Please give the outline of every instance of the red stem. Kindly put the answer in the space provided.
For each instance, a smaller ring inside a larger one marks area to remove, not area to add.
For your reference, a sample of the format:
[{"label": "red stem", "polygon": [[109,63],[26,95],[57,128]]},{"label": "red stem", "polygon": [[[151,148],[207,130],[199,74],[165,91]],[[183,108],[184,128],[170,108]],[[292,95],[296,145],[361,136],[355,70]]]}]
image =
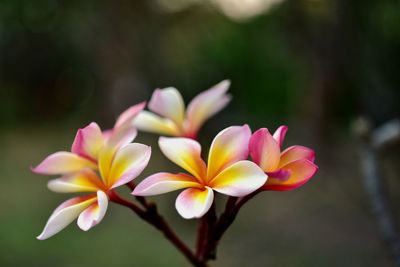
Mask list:
[{"label": "red stem", "polygon": [[209,241],[210,240],[211,240],[214,233],[215,226],[217,218],[215,208],[215,204],[213,203],[208,212],[201,219],[198,231],[198,235],[197,244],[196,255],[199,260],[206,262],[210,259],[215,259],[215,255],[209,255],[209,251],[207,249]]}]

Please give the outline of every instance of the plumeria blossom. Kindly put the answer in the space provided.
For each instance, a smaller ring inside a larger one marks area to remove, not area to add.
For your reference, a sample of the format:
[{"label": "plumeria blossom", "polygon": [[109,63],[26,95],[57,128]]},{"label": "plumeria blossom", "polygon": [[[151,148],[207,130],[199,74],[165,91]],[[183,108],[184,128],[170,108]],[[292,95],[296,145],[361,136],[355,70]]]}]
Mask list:
[{"label": "plumeria blossom", "polygon": [[151,149],[149,146],[137,143],[126,144],[116,149],[116,143],[115,136],[111,136],[109,142],[101,148],[98,155],[99,161],[99,174],[89,168],[85,168],[79,171],[63,175],[59,178],[48,181],[48,188],[54,192],[67,193],[72,193],[89,192],[89,194],[72,198],[64,202],[59,206],[55,210],[49,218],[43,231],[37,238],[41,240],[46,239],[54,235],[63,229],[74,220],[78,217],[77,224],[82,230],[87,231],[101,221],[105,214],[108,204],[108,194],[115,188],[129,182],[138,176],[147,165],[151,154]]},{"label": "plumeria blossom", "polygon": [[207,166],[201,157],[201,147],[199,143],[194,140],[187,138],[176,138],[160,137],[159,141],[159,145],[164,155],[173,162],[186,170],[190,174],[182,173],[175,174],[163,172],[157,173],[147,178],[137,185],[132,194],[139,196],[147,196],[160,194],[180,189],[186,189],[176,198],[176,208],[180,215],[186,219],[202,217],[209,209],[213,202],[214,196],[214,191],[231,196],[240,197],[251,193],[260,188],[267,180],[267,175],[254,163],[247,160],[249,151],[248,147],[251,134],[251,129],[246,125],[242,126],[234,126],[227,128],[219,133],[213,141],[209,152]]},{"label": "plumeria blossom", "polygon": [[35,173],[49,175],[60,175],[60,178],[49,181],[48,186],[51,191],[67,193],[90,192],[90,194],[69,199],[57,208],[50,217],[43,231],[37,239],[45,239],[57,233],[78,217],[78,224],[81,229],[86,231],[101,221],[107,208],[108,202],[108,194],[113,189],[129,182],[139,175],[147,165],[151,154],[151,147],[137,143],[131,143],[137,135],[137,131],[132,125],[134,117],[144,108],[145,103],[141,103],[128,109],[119,116],[113,129],[104,131],[95,123],[91,123],[87,127],[78,130],[70,152],[63,151],[55,153],[49,156],[36,167],[32,169]]},{"label": "plumeria blossom", "polygon": [[111,148],[112,146],[115,150],[123,145],[132,142],[137,135],[137,131],[133,126],[133,121],[139,112],[143,110],[145,106],[145,101],[129,108],[120,115],[117,120],[113,129],[102,131],[97,123],[93,122],[84,128],[78,130],[71,148],[71,152],[63,151],[52,154],[45,159],[36,167],[32,169],[35,173],[47,175],[58,175],[66,174],[82,170],[84,168],[90,168],[94,170],[98,170],[98,161],[99,153],[108,141]]},{"label": "plumeria blossom", "polygon": [[281,147],[288,129],[288,126],[280,126],[272,136],[269,132],[267,128],[262,128],[255,132],[250,139],[250,146],[249,144],[251,158],[256,163],[268,174],[269,179],[263,187],[263,189],[268,190],[284,191],[294,189],[303,185],[315,174],[318,168],[314,163],[315,157],[314,151],[307,147],[296,145],[288,148],[281,152]]},{"label": "plumeria blossom", "polygon": [[198,95],[188,104],[186,111],[184,102],[182,97],[178,90],[172,87],[161,89],[156,89],[153,94],[149,102],[148,107],[151,112],[147,111],[140,112],[133,124],[140,130],[169,136],[184,137],[195,139],[200,128],[206,120],[221,110],[231,101],[231,96],[226,94],[231,81],[225,80]]}]

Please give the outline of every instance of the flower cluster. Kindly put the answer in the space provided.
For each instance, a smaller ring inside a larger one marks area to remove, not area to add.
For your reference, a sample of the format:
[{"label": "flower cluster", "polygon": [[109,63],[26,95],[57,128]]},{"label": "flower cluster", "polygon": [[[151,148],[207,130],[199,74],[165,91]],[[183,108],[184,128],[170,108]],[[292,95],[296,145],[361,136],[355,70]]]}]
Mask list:
[{"label": "flower cluster", "polygon": [[[47,175],[57,175],[61,177],[48,181],[48,188],[53,191],[63,193],[88,193],[84,195],[78,195],[64,202],[54,210],[38,239],[46,239],[56,234],[77,218],[78,226],[83,230],[88,230],[100,222],[105,215],[109,202],[115,199],[115,188],[129,183],[133,196],[140,197],[160,194],[183,189],[177,198],[175,205],[178,212],[185,219],[202,218],[210,209],[214,201],[214,193],[239,198],[267,190],[285,191],[299,187],[308,181],[317,172],[317,167],[314,163],[315,155],[312,149],[301,146],[291,146],[281,152],[281,147],[287,131],[287,126],[280,126],[272,136],[266,128],[259,129],[253,133],[248,125],[228,127],[216,135],[209,148],[207,161],[203,160],[201,153],[202,149],[196,138],[201,127],[205,121],[225,107],[232,98],[226,93],[230,85],[229,81],[223,81],[208,90],[201,93],[192,100],[185,109],[184,100],[176,88],[156,89],[147,106],[150,111],[144,110],[146,103],[141,103],[130,108],[119,116],[113,128],[103,132],[95,122],[78,131],[70,152],[58,152],[49,156],[33,169],[35,173]],[[151,148],[146,145],[132,142],[137,134],[137,130],[155,133],[161,135],[158,142],[161,151],[171,161],[186,171],[185,173],[158,172],[146,178],[135,186],[130,182],[140,175],[150,160]]]}]

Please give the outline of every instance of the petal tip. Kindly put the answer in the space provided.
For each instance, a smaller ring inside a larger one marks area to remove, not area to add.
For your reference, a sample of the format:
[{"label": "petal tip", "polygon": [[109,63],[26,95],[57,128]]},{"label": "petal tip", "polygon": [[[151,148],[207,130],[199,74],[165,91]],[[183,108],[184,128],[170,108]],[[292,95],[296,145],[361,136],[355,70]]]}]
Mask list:
[{"label": "petal tip", "polygon": [[229,79],[224,79],[226,80],[222,80],[220,83],[221,86],[225,88],[225,87],[228,88],[229,88],[231,84],[231,80]]},{"label": "petal tip", "polygon": [[41,234],[37,236],[36,239],[42,241],[46,239],[48,239],[42,235],[44,234]]}]

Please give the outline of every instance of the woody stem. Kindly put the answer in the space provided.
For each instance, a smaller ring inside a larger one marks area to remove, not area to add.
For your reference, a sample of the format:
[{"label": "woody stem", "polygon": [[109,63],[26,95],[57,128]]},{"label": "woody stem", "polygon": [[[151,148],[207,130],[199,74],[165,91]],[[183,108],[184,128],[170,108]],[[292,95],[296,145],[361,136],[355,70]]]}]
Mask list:
[{"label": "woody stem", "polygon": [[190,261],[193,266],[198,267],[207,267],[206,263],[198,259],[191,250],[177,235],[168,224],[165,220],[158,212],[155,204],[150,203],[149,205],[146,201],[146,209],[142,209],[135,204],[121,197],[115,192],[111,191],[109,195],[111,201],[126,207],[130,209],[142,219],[150,224],[157,229],[162,232],[167,239]]}]

